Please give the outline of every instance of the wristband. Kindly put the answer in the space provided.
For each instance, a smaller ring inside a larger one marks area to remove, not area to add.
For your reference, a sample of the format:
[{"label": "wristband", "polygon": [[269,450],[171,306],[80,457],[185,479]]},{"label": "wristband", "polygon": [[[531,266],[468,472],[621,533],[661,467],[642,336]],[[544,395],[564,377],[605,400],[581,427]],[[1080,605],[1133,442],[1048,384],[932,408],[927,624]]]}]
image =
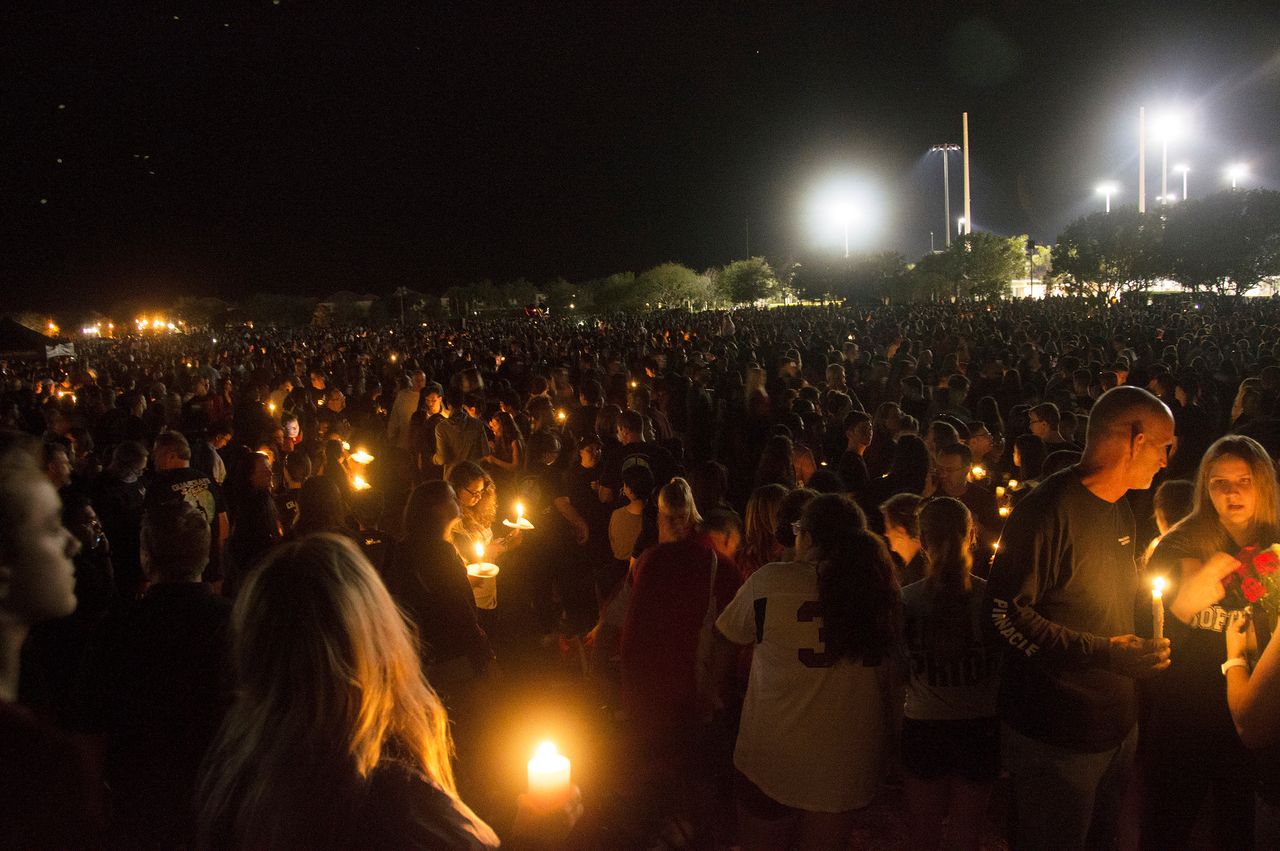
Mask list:
[{"label": "wristband", "polygon": [[1224,677],[1231,668],[1239,667],[1248,668],[1248,663],[1246,659],[1238,657],[1229,659],[1221,665],[1221,671]]}]

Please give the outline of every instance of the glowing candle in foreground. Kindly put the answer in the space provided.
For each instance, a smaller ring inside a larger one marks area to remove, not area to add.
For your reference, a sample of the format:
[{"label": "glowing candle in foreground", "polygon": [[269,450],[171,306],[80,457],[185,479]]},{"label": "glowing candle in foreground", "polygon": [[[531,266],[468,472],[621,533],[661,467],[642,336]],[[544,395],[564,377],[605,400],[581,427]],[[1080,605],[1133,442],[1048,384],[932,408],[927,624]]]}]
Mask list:
[{"label": "glowing candle in foreground", "polygon": [[371,488],[371,486],[361,475],[357,474],[352,477],[352,485],[354,490],[359,491],[363,491]]},{"label": "glowing candle in foreground", "polygon": [[1162,577],[1157,577],[1152,580],[1152,608],[1154,629],[1153,636],[1156,640],[1163,639],[1164,622],[1163,593],[1166,586],[1166,580]]},{"label": "glowing candle in foreground", "polygon": [[571,793],[570,778],[570,760],[559,753],[554,743],[550,741],[543,741],[537,748],[533,757],[528,763],[528,791],[538,804],[549,807],[555,806],[568,799]]},{"label": "glowing candle in foreground", "polygon": [[1004,518],[1009,516],[1011,512],[1010,506],[1000,506],[998,509],[998,513],[1000,517]]},{"label": "glowing candle in foreground", "polygon": [[522,502],[517,502],[516,505],[517,523],[524,519],[524,508]]},{"label": "glowing candle in foreground", "polygon": [[482,541],[477,541],[474,546],[474,549],[476,556],[477,563],[484,563],[485,547]]},{"label": "glowing candle in foreground", "polygon": [[971,468],[971,474],[974,479],[981,479],[986,477],[986,472],[985,468],[979,465],[976,465]]},{"label": "glowing candle in foreground", "polygon": [[350,456],[353,461],[360,464],[367,464],[374,460],[374,457],[363,448],[359,448]]}]

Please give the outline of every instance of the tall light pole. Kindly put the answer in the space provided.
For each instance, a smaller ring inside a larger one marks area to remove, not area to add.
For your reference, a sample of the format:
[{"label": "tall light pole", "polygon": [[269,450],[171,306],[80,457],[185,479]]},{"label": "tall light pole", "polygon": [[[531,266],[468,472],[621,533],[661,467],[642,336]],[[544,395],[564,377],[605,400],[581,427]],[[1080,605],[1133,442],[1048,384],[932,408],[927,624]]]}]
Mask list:
[{"label": "tall light pole", "polygon": [[[963,168],[964,216],[965,228],[971,227],[970,189],[970,174],[969,165],[970,161],[968,112],[962,112],[962,146]],[[965,234],[969,232],[966,228]]]},{"label": "tall light pole", "polygon": [[950,221],[951,217],[949,199],[949,176],[948,165],[950,152],[961,150],[960,146],[953,143],[942,143],[934,145],[930,148],[930,152],[940,152],[942,156],[943,167],[945,244],[948,248],[951,243]]},{"label": "tall light pole", "polygon": [[1182,200],[1187,200],[1188,196],[1188,174],[1191,167],[1187,164],[1183,163],[1175,166],[1174,170],[1182,175],[1183,188],[1182,195]]},{"label": "tall light pole", "polygon": [[1109,214],[1111,211],[1111,197],[1118,191],[1118,187],[1116,183],[1111,181],[1107,181],[1099,184],[1096,188],[1096,192],[1105,196],[1105,212]]},{"label": "tall light pole", "polygon": [[1181,132],[1182,124],[1181,116],[1174,113],[1167,113],[1159,117],[1157,124],[1157,131],[1160,135],[1162,155],[1161,160],[1161,203],[1167,203],[1168,193],[1167,185],[1168,169],[1168,144],[1171,137]]},{"label": "tall light pole", "polygon": [[1139,154],[1138,201],[1139,213],[1145,213],[1145,188],[1146,128],[1145,107],[1139,107]]}]

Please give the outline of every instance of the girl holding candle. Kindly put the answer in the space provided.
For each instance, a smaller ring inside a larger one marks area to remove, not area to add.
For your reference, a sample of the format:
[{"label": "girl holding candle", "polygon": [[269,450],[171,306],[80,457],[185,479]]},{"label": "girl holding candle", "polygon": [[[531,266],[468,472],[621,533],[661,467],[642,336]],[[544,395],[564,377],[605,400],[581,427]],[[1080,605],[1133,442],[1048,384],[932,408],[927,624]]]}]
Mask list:
[{"label": "girl holding candle", "polygon": [[421,671],[412,634],[374,569],[352,543],[338,536],[316,535],[277,548],[250,578],[232,615],[233,653],[239,694],[208,757],[202,782],[201,846],[210,849],[259,847],[313,849],[364,847],[485,849],[498,846],[497,835],[459,799],[450,762],[450,735],[445,710]]},{"label": "girl holding candle", "polygon": [[1151,682],[1151,711],[1144,737],[1146,783],[1142,833],[1143,847],[1154,849],[1185,847],[1204,798],[1213,791],[1215,838],[1225,847],[1253,847],[1252,760],[1237,735],[1229,713],[1222,666],[1226,658],[1222,634],[1245,613],[1223,606],[1223,580],[1239,564],[1234,556],[1247,546],[1267,546],[1280,540],[1280,506],[1274,465],[1263,447],[1249,437],[1231,435],[1214,442],[1198,466],[1193,512],[1164,535],[1148,563],[1148,575],[1169,581],[1164,593],[1165,633],[1174,647],[1171,667]]}]

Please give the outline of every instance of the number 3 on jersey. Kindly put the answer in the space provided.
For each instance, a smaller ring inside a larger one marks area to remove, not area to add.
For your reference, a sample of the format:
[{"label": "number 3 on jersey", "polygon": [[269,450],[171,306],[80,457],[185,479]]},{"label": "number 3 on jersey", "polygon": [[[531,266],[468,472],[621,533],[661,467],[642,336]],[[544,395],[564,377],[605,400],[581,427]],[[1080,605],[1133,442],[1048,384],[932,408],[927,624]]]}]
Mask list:
[{"label": "number 3 on jersey", "polygon": [[[816,668],[831,667],[833,663],[825,649],[825,640],[826,631],[825,626],[819,626],[818,631],[818,640],[824,648],[820,651],[814,648],[801,648],[797,651],[799,661],[807,667]],[[796,612],[797,623],[807,623],[822,619],[821,602],[814,600],[804,602]]]}]

